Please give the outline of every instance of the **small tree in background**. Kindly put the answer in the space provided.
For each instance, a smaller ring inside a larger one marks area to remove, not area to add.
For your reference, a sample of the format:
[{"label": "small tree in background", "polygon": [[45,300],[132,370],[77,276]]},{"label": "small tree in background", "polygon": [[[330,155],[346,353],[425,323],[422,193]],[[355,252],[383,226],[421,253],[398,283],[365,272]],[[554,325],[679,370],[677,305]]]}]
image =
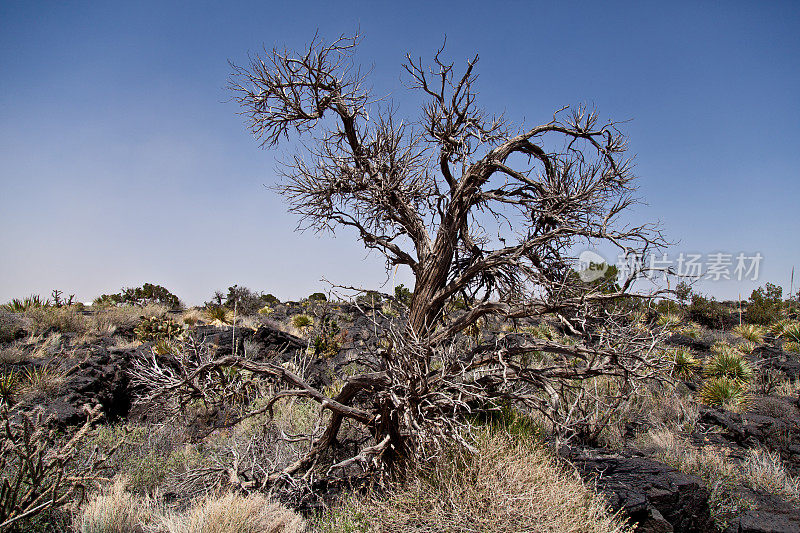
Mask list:
[{"label": "small tree in background", "polygon": [[781,318],[781,314],[783,309],[782,288],[772,283],[767,283],[762,287],[760,287],[752,292],[747,306],[746,317],[747,321],[753,323],[758,324],[767,325]]}]

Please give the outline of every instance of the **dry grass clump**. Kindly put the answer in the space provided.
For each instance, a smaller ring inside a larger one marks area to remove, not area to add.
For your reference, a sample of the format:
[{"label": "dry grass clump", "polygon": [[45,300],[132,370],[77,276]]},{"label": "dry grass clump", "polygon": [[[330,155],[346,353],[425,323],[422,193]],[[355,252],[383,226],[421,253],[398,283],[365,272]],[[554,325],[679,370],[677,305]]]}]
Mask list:
[{"label": "dry grass clump", "polygon": [[92,498],[76,515],[73,524],[74,530],[79,533],[291,533],[306,532],[306,523],[300,515],[258,493],[247,496],[230,493],[219,496],[208,496],[198,501],[183,513],[169,512],[157,506],[153,500],[132,494],[125,490],[126,480],[119,477],[111,487]]},{"label": "dry grass clump", "polygon": [[32,333],[38,335],[52,331],[82,335],[90,329],[90,323],[84,315],[74,306],[66,307],[43,307],[35,308],[25,311],[25,316],[30,319],[32,327]]},{"label": "dry grass clump", "polygon": [[762,449],[753,448],[748,451],[748,455],[742,466],[742,477],[751,487],[773,494],[781,495],[795,501],[800,500],[800,481],[787,473],[778,454]]},{"label": "dry grass clump", "polygon": [[76,516],[74,523],[75,530],[80,533],[144,533],[145,525],[152,520],[154,510],[151,501],[134,495],[125,490],[126,482],[125,478],[118,478],[111,487],[97,495],[86,504]]},{"label": "dry grass clump", "polygon": [[486,533],[523,532],[562,533],[614,533],[631,531],[621,518],[608,512],[605,500],[587,487],[577,474],[560,465],[549,451],[530,439],[516,439],[504,432],[483,430],[477,438],[478,453],[473,455],[465,451],[452,451],[384,496],[372,496],[361,501],[351,500],[344,506],[330,511],[316,523],[319,531],[420,532],[469,532],[478,531]]},{"label": "dry grass clump", "polygon": [[301,516],[278,503],[269,500],[261,494],[255,493],[245,497],[231,493],[218,497],[208,497],[200,501],[185,514],[161,517],[162,531],[169,533],[300,533],[305,531],[305,522]]}]

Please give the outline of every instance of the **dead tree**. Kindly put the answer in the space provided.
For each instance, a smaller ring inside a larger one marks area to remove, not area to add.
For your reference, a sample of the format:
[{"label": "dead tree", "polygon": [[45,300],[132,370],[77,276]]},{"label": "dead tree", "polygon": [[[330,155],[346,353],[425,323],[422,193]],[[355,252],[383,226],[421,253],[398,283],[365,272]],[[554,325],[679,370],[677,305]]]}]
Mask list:
[{"label": "dead tree", "polygon": [[[665,244],[655,225],[624,226],[618,219],[634,202],[634,178],[624,136],[613,122],[602,123],[594,111],[583,107],[559,109],[549,121],[532,127],[513,127],[504,117],[490,115],[477,106],[476,55],[460,73],[438,50],[430,67],[408,55],[405,69],[410,87],[426,98],[419,121],[398,120],[396,109],[371,95],[352,56],[360,39],[341,37],[328,45],[316,37],[301,54],[274,49],[252,57],[248,66],[235,66],[230,84],[251,132],[266,149],[296,135],[302,147],[285,164],[279,190],[306,230],[335,231],[350,227],[367,248],[384,254],[389,269],[401,264],[411,270],[416,281],[406,319],[398,330],[385,332],[392,340],[378,371],[349,378],[339,394],[330,399],[281,366],[232,358],[206,362],[168,383],[166,388],[200,388],[204,377],[220,365],[239,366],[286,384],[269,403],[295,396],[311,398],[331,415],[307,456],[272,476],[291,475],[308,470],[334,441],[344,419],[364,424],[374,438],[359,454],[335,466],[358,464],[385,465],[419,454],[441,439],[458,438],[466,413],[507,402],[542,411],[558,429],[592,417],[581,407],[588,394],[598,401],[628,395],[636,383],[655,372],[658,360],[658,333],[633,325],[621,300],[630,299],[638,271],[615,284],[585,283],[576,274],[576,253],[584,246],[610,245],[621,254],[642,255]],[[491,320],[526,322],[546,317],[559,322],[569,337],[547,338],[524,329],[501,336],[476,337],[470,345],[458,342],[465,332]],[[603,378],[616,383],[605,391],[588,391],[584,382]],[[453,313],[454,301],[464,310]]]}]

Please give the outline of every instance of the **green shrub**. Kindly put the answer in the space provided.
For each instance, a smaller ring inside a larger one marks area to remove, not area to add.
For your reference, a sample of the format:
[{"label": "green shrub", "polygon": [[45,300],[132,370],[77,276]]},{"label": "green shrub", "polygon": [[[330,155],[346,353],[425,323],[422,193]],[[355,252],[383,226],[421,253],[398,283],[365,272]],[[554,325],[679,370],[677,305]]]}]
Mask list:
[{"label": "green shrub", "polygon": [[782,292],[782,287],[767,282],[764,286],[753,291],[747,305],[746,316],[747,321],[753,323],[767,325],[777,320],[781,317],[781,312],[783,307]]},{"label": "green shrub", "polygon": [[324,293],[318,292],[316,292],[309,295],[307,299],[311,301],[325,302],[327,301],[327,297]]},{"label": "green shrub", "polygon": [[406,306],[410,306],[413,294],[411,290],[407,288],[402,284],[400,284],[394,289],[395,295],[395,299],[402,304]]},{"label": "green shrub", "polygon": [[689,315],[691,320],[699,324],[712,329],[717,329],[723,326],[726,313],[722,305],[713,298],[706,298],[698,294],[693,294],[689,308]]},{"label": "green shrub", "polygon": [[235,309],[237,316],[247,316],[255,314],[267,303],[264,296],[253,291],[246,287],[241,287],[234,285],[228,288],[228,292],[225,301],[225,307],[230,310]]},{"label": "green shrub", "polygon": [[158,304],[165,305],[173,309],[177,309],[182,306],[178,297],[162,286],[148,283],[146,283],[140,287],[134,288],[124,288],[118,293],[108,295],[104,294],[94,300],[93,304],[101,306],[108,305],[131,305],[144,306],[150,304]]}]

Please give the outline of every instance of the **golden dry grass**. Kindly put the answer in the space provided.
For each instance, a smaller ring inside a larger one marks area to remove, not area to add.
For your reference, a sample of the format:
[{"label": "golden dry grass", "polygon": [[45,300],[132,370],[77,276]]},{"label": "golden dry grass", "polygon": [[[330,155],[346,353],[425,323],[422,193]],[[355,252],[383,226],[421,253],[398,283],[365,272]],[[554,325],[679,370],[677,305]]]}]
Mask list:
[{"label": "golden dry grass", "polygon": [[161,522],[164,531],[168,533],[300,533],[305,531],[305,522],[299,515],[280,504],[269,500],[263,495],[256,493],[245,497],[230,493],[219,497],[208,497],[200,501],[185,514],[162,517]]},{"label": "golden dry grass", "polygon": [[517,533],[524,532],[551,533],[619,533],[631,531],[619,517],[608,512],[605,500],[588,488],[576,473],[559,464],[550,451],[530,439],[514,438],[503,432],[482,431],[477,440],[478,453],[453,452],[386,495],[348,501],[344,507],[332,510],[316,526],[322,532],[345,531],[442,533],[451,532]]}]

